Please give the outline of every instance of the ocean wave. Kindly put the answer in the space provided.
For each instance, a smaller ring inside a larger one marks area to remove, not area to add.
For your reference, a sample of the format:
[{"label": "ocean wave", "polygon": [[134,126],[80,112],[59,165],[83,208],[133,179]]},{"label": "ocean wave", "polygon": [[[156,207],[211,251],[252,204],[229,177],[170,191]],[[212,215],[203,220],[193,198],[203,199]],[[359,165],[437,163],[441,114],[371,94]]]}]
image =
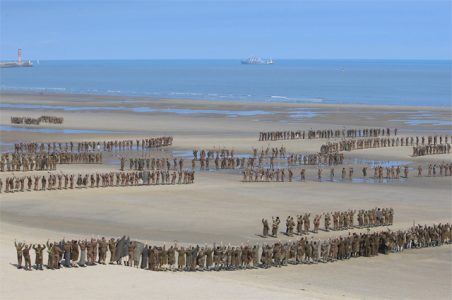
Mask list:
[{"label": "ocean wave", "polygon": [[269,97],[272,99],[276,99],[281,102],[285,102],[304,103],[323,103],[324,101],[324,99],[320,98],[290,98],[290,97],[274,95],[274,96]]},{"label": "ocean wave", "polygon": [[58,87],[29,87],[9,86],[2,86],[1,85],[0,90],[9,91],[7,90],[16,91],[47,91],[62,92],[66,92],[67,90],[66,88]]}]

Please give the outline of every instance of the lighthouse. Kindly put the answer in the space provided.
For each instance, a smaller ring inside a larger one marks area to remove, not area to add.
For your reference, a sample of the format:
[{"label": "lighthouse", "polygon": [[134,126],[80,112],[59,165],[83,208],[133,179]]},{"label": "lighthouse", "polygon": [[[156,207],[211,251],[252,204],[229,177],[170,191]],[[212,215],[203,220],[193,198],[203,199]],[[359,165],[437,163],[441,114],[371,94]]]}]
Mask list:
[{"label": "lighthouse", "polygon": [[17,60],[15,63],[14,61],[0,62],[0,68],[4,68],[21,67],[32,67],[33,65],[31,61],[30,60],[23,62],[22,59],[22,50],[20,47],[17,52]]}]

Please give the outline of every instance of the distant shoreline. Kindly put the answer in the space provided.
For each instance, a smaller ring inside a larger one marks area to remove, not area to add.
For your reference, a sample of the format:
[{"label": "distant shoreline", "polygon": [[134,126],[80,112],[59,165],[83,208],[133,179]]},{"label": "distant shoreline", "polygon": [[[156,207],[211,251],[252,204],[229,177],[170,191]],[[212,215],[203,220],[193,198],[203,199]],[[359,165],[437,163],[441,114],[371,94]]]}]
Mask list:
[{"label": "distant shoreline", "polygon": [[110,100],[158,102],[165,101],[175,104],[188,104],[219,105],[236,106],[242,104],[253,106],[272,106],[276,105],[288,107],[323,108],[371,108],[384,110],[393,108],[396,109],[404,109],[413,110],[424,109],[441,111],[445,109],[452,111],[452,102],[450,106],[428,106],[406,105],[377,104],[345,103],[328,103],[324,102],[294,101],[273,101],[269,100],[261,101],[237,99],[239,100],[214,100],[187,98],[171,98],[152,96],[126,95],[115,95],[100,93],[86,93],[50,91],[27,91],[9,90],[0,89],[0,99],[2,103],[12,103],[8,101],[2,97],[8,96],[17,97],[23,96],[50,97],[78,98],[80,100]]}]

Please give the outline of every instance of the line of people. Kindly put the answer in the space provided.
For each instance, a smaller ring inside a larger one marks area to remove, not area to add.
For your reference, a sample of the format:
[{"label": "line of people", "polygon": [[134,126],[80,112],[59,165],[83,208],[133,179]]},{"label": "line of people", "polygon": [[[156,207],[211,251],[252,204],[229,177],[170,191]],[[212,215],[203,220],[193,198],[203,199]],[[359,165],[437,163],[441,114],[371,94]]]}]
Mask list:
[{"label": "line of people", "polygon": [[16,143],[14,146],[14,152],[25,152],[29,153],[44,152],[80,152],[101,151],[105,152],[120,151],[132,151],[134,148],[143,150],[151,148],[158,148],[172,145],[173,140],[173,136],[164,136],[160,137],[146,138],[141,139],[131,140],[98,141],[64,142],[58,142],[38,143],[34,142],[28,143]]},{"label": "line of people", "polygon": [[0,157],[0,172],[36,171],[55,170],[58,164],[102,164],[103,160],[102,153],[99,152],[95,153],[88,152],[72,153],[71,152],[65,153],[61,153],[57,152],[53,153],[37,153],[27,154],[14,152],[16,153],[3,153]]},{"label": "line of people", "polygon": [[[418,145],[419,137],[415,137],[400,137],[384,138],[376,137],[378,138],[358,139],[345,139],[341,141],[335,142],[329,142],[321,146],[320,151],[322,153],[333,153],[341,151],[349,151],[363,149],[388,147],[411,146],[415,146],[415,138],[416,140],[416,145]],[[448,142],[448,136],[429,136],[428,139],[434,141],[434,143],[427,143],[436,145],[437,143],[442,144],[443,140],[446,145]],[[425,137],[421,137],[422,144],[424,144]]]},{"label": "line of people", "polygon": [[289,166],[302,165],[313,165],[326,164],[330,166],[335,165],[339,165],[343,163],[344,159],[344,154],[337,152],[335,153],[328,153],[324,154],[320,153],[310,154],[290,154],[287,158],[287,162]]},{"label": "line of people", "polygon": [[282,145],[283,146],[277,147],[273,147],[267,146],[267,147],[264,151],[264,148],[262,147],[259,155],[258,149],[253,147],[252,150],[254,159],[255,158],[263,158],[267,157],[274,158],[285,158],[287,153],[287,151],[286,147]]},{"label": "line of people", "polygon": [[450,244],[452,239],[451,225],[448,223],[429,226],[414,226],[408,229],[395,231],[389,230],[365,233],[353,233],[324,240],[302,237],[298,240],[261,245],[257,244],[252,245],[248,243],[237,246],[218,244],[199,246],[180,246],[176,243],[168,247],[164,246],[149,245],[138,241],[131,241],[129,237],[124,237],[116,239],[112,238],[108,240],[104,237],[99,239],[59,241],[36,244],[15,241],[18,262],[17,268],[22,269],[22,260],[25,259],[25,270],[32,271],[30,250],[35,249],[36,257],[35,264],[36,270],[43,270],[44,249],[47,249],[48,257],[47,269],[54,270],[63,267],[69,268],[91,266],[99,264],[115,264],[155,271],[215,271],[226,270],[230,271],[257,268],[281,267],[290,264],[307,264],[324,263],[350,259],[356,257],[372,257],[381,254],[387,254],[401,252],[407,249],[433,247]]},{"label": "line of people", "polygon": [[[357,224],[356,226],[355,219],[356,210],[341,211],[329,212],[315,215],[313,219],[313,229],[311,232],[311,213],[307,213],[298,215],[296,217],[288,216],[286,220],[286,229],[285,234],[288,236],[292,236],[295,234],[294,229],[297,235],[308,235],[309,232],[316,233],[319,231],[322,218],[323,216],[324,224],[324,230],[326,231],[335,230],[333,231],[347,230],[355,228],[366,228],[380,226],[389,226],[393,224],[394,218],[394,210],[391,208],[375,208],[368,210],[359,210],[356,218]],[[279,217],[272,217],[271,234],[270,233],[270,225],[267,219],[263,218],[262,220],[263,230],[262,237],[266,238],[270,236],[276,238],[278,237],[279,227],[281,221]],[[333,222],[331,225],[331,218]]]},{"label": "line of people", "polygon": [[[129,158],[129,170],[140,170],[138,171],[147,170],[159,170],[163,169],[170,170],[182,170],[184,166],[184,161],[181,157],[180,159],[175,158],[171,159],[167,158]],[[126,158],[122,157],[120,159],[120,171],[124,171],[126,163]]]},{"label": "line of people", "polygon": [[199,149],[197,148],[193,149],[193,157],[195,160],[210,159],[217,158],[215,157],[222,158],[234,158],[234,153],[235,153],[234,149],[230,149],[226,148],[222,147],[224,148],[204,149]]},{"label": "line of people", "polygon": [[195,176],[195,172],[186,170],[175,172],[161,170],[159,171],[125,172],[93,173],[89,174],[62,174],[62,173],[39,176],[24,176],[18,177],[14,176],[5,178],[5,184],[3,182],[2,178],[0,178],[0,194],[3,190],[3,184],[5,187],[3,192],[7,193],[33,191],[58,190],[80,188],[118,187],[131,186],[154,185],[163,185],[190,184],[194,183]]},{"label": "line of people", "polygon": [[[439,164],[429,164],[427,168],[427,176],[429,177],[444,176],[452,176],[452,163],[444,163],[446,162]],[[423,174],[423,170],[422,166],[418,166],[418,171],[417,176],[422,178]]]},{"label": "line of people", "polygon": [[63,124],[64,120],[64,118],[62,117],[48,116],[40,116],[39,118],[23,117],[11,117],[11,123],[14,124],[38,125],[40,125],[41,121],[42,123],[59,124]]},{"label": "line of people", "polygon": [[[290,154],[282,161],[278,160],[278,158],[274,156],[269,157],[259,156],[258,158],[254,157],[245,157],[245,156],[233,158],[234,157],[225,157],[221,158],[217,156],[215,159],[205,158],[201,158],[199,161],[199,166],[200,170],[209,170],[213,161],[215,169],[244,169],[263,168],[266,164],[271,170],[278,164],[284,163],[288,166],[307,165],[313,165],[326,164],[331,166],[334,165],[342,164],[344,159],[344,154],[340,153],[328,154],[315,153],[317,154]],[[196,168],[197,161],[192,158],[192,169]]]},{"label": "line of people", "polygon": [[451,145],[448,143],[446,144],[434,144],[415,146],[413,148],[413,152],[412,156],[414,157],[421,156],[429,155],[442,154],[449,154],[451,149]]},{"label": "line of people", "polygon": [[[202,150],[196,149],[193,150],[193,159],[197,161],[198,160],[216,159],[229,158],[236,158],[234,149],[222,148],[217,148],[219,149],[214,148],[209,150],[201,149]],[[268,147],[264,150],[263,146],[260,151],[256,148],[252,148],[252,157],[262,159],[267,157],[272,158],[286,158],[287,149],[283,146],[279,147]]]},{"label": "line of people", "polygon": [[[290,168],[247,168],[242,171],[242,182],[290,182],[294,181],[294,170]],[[408,178],[410,169],[407,165],[403,166],[397,166],[385,167],[378,165],[372,168],[374,171],[373,178],[378,180]],[[452,176],[452,163],[443,163],[439,164],[429,164],[427,177],[446,176]],[[355,175],[355,171],[353,167],[343,167],[340,174],[342,180],[352,180]],[[324,173],[325,169],[320,166],[317,170],[317,180],[321,182],[324,178]],[[299,181],[303,182],[306,181],[307,170],[303,168],[300,171]],[[336,169],[333,167],[329,169],[329,180],[335,180],[336,173]],[[363,179],[368,177],[368,167],[366,166],[361,169]],[[419,164],[417,175],[419,177],[423,177],[423,167]]]},{"label": "line of people", "polygon": [[296,139],[318,139],[341,138],[369,137],[390,136],[392,132],[396,137],[397,133],[397,129],[392,130],[389,128],[386,129],[382,128],[372,128],[370,129],[367,128],[363,129],[334,129],[312,130],[312,129],[307,131],[303,130],[289,131],[275,131],[259,132],[259,141],[291,140]]},{"label": "line of people", "polygon": [[292,182],[293,178],[293,172],[291,168],[286,169],[282,168],[260,168],[250,169],[248,168],[242,171],[243,177],[243,182],[285,182],[286,178],[288,182]]}]

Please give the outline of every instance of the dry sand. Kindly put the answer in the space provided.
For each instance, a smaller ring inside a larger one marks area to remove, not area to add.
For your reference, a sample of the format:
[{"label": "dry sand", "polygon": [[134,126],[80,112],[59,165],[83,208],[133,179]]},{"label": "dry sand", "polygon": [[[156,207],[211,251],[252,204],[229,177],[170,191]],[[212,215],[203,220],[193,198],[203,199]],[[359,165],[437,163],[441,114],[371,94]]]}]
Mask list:
[{"label": "dry sand", "polygon": [[[15,261],[14,238],[35,242],[63,238],[85,238],[93,235],[118,236],[124,234],[148,242],[212,243],[271,242],[276,240],[259,238],[261,217],[294,215],[308,211],[315,213],[337,210],[391,207],[395,208],[395,224],[391,228],[405,228],[415,223],[426,224],[452,221],[452,178],[411,178],[386,184],[340,182],[242,183],[240,172],[232,171],[198,172],[195,184],[180,186],[137,187],[1,194],[0,209],[0,295],[5,299],[52,299],[60,298],[63,293],[69,299],[125,298],[162,299],[309,299],[354,298],[423,299],[427,298],[446,299],[452,297],[452,246],[415,250],[393,255],[353,259],[349,261],[328,264],[293,266],[277,269],[228,272],[178,273],[151,272],[116,266],[103,266],[72,270],[33,272],[17,271],[12,265]],[[285,146],[289,152],[316,152],[325,140],[257,142],[257,133],[262,130],[282,130],[320,128],[397,127],[401,136],[444,134],[452,135],[452,125],[436,125],[435,120],[451,121],[451,108],[345,106],[265,103],[229,103],[198,101],[96,96],[1,94],[1,104],[41,104],[84,108],[83,112],[48,108],[37,110],[4,107],[0,112],[1,146],[4,151],[16,141],[65,141],[102,140],[163,135],[174,135],[174,146],[169,150],[183,150],[189,153],[193,147],[205,148],[218,147],[234,148],[236,152],[250,154],[252,147]],[[431,162],[452,161],[452,155],[439,155],[411,158],[411,147],[360,150],[344,154],[347,160],[404,161],[414,166]],[[54,129],[58,132],[10,131],[10,116],[29,116],[52,115],[65,117],[65,124],[38,127]],[[118,169],[118,165],[64,165],[57,169],[67,172],[75,172]],[[108,132],[71,134],[57,131],[63,129],[104,130]],[[407,125],[406,120],[431,119],[431,124]],[[136,113],[131,108],[152,108],[160,111]],[[96,107],[106,106],[120,108],[114,111],[92,110]],[[315,238],[325,238],[338,234],[321,232]],[[358,177],[361,164],[354,163],[346,166],[353,166]],[[308,175],[315,176],[315,167],[308,167]],[[256,111],[258,115],[247,115],[246,111]],[[216,111],[208,113],[199,112],[206,109]],[[217,110],[228,111],[221,115]]]}]

